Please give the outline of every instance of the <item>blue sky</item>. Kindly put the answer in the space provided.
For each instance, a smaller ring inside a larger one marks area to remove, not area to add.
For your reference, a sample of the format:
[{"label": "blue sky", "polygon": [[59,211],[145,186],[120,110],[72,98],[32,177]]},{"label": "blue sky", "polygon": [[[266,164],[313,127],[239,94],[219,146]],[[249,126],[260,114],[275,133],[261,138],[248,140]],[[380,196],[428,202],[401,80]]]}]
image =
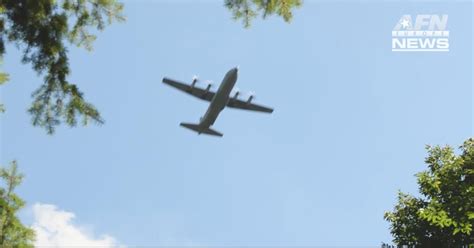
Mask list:
[{"label": "blue sky", "polygon": [[[8,111],[1,116],[1,164],[17,159],[26,177],[18,192],[31,205],[38,202],[52,204],[76,214],[76,223],[98,233],[107,233],[126,245],[254,245],[375,246],[392,239],[382,213],[393,208],[398,190],[417,194],[417,187],[414,173],[424,170],[425,144],[449,144],[457,146],[473,134],[472,69],[472,4],[468,2],[379,2],[307,1],[301,9],[296,10],[291,25],[275,17],[256,21],[249,30],[233,20],[221,1],[126,1],[127,22],[113,25],[99,35],[92,53],[76,48],[70,48],[71,79],[100,110],[106,121],[105,125],[74,128],[60,127],[54,136],[47,136],[44,130],[32,127],[26,110],[31,102],[30,93],[39,86],[41,79],[29,66],[20,64],[20,54],[10,45],[3,66],[11,75],[11,81],[0,90]],[[200,136],[178,126],[180,122],[198,122],[208,104],[161,84],[163,76],[185,81],[195,75],[219,83],[227,70],[240,64],[237,86],[240,90],[257,92],[256,102],[275,107],[272,115],[225,109],[213,127],[225,134],[223,138]],[[448,28],[450,32],[450,53],[391,53],[391,30],[403,14],[449,14]],[[32,215],[25,211],[24,222],[32,223]]]}]

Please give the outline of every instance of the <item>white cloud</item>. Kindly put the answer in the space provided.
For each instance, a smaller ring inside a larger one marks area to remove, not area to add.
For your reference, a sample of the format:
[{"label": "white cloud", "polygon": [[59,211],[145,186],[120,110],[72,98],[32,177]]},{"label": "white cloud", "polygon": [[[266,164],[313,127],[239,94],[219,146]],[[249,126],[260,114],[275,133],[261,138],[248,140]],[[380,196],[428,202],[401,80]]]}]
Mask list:
[{"label": "white cloud", "polygon": [[32,226],[36,233],[35,247],[41,247],[45,246],[50,247],[80,246],[85,247],[119,247],[117,241],[112,237],[108,235],[102,235],[96,238],[91,234],[87,232],[82,228],[72,223],[75,217],[74,213],[61,210],[54,205],[35,203],[33,207],[34,222]]}]

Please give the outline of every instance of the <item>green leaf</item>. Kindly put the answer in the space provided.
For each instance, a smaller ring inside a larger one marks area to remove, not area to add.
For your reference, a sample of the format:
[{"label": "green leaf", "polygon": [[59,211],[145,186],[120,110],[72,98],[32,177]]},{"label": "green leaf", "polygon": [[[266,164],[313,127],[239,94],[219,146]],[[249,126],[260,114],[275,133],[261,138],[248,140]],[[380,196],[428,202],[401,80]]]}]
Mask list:
[{"label": "green leaf", "polygon": [[383,217],[390,222],[390,230],[394,238],[394,244],[418,247],[432,247],[432,244],[436,244],[440,247],[459,247],[474,243],[474,234],[472,228],[474,224],[474,200],[474,180],[472,172],[474,168],[474,139],[469,137],[460,148],[459,154],[449,146],[427,146],[428,155],[425,160],[428,169],[416,174],[419,186],[420,197],[414,197],[399,193],[398,202],[395,206],[393,211]]},{"label": "green leaf", "polygon": [[[3,37],[8,37],[8,41],[23,49],[22,62],[30,64],[37,73],[43,77],[43,84],[32,94],[34,99],[29,110],[33,125],[45,128],[49,134],[53,133],[58,125],[64,124],[75,126],[79,119],[90,120],[101,125],[104,122],[98,110],[86,100],[82,92],[72,83],[68,79],[70,72],[67,42],[91,50],[95,35],[91,31],[104,29],[106,25],[115,21],[121,21],[125,19],[122,15],[123,4],[115,0],[67,0],[59,1],[45,0],[21,1],[22,4],[18,4],[18,0],[5,0],[0,2],[0,10],[9,14],[3,16],[0,22],[0,31]],[[7,74],[1,73],[0,78],[0,84],[9,79]],[[0,48],[0,57],[5,53],[2,41]],[[4,111],[3,105],[0,105],[0,111]],[[85,126],[90,122],[82,121]]]}]

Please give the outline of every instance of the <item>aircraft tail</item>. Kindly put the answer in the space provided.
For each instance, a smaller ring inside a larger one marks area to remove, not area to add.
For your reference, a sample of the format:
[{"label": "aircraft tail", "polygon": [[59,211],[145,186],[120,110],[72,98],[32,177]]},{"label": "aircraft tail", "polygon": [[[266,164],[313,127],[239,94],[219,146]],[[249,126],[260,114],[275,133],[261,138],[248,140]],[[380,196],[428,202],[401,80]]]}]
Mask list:
[{"label": "aircraft tail", "polygon": [[223,135],[223,134],[216,131],[212,129],[208,128],[204,128],[198,125],[199,124],[184,123],[180,123],[180,126],[182,126],[186,128],[190,129],[200,134],[203,133],[210,135],[212,135],[222,137]]}]

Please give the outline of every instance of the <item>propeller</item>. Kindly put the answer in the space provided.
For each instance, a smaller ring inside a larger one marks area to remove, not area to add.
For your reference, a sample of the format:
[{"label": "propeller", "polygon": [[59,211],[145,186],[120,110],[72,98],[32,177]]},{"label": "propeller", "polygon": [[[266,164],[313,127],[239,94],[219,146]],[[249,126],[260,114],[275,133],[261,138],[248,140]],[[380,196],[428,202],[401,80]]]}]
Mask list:
[{"label": "propeller", "polygon": [[246,98],[248,98],[247,101],[247,103],[249,103],[253,100],[255,100],[256,96],[255,97],[255,92],[251,91],[246,94]]},{"label": "propeller", "polygon": [[194,87],[194,86],[198,81],[199,79],[197,75],[193,75],[192,80],[192,87]]},{"label": "propeller", "polygon": [[256,95],[254,91],[250,91],[245,95],[248,97],[253,97],[251,98],[255,99]]},{"label": "propeller", "polygon": [[210,90],[214,85],[213,86],[213,81],[209,80],[206,80],[207,87],[206,88],[206,92]]},{"label": "propeller", "polygon": [[207,85],[208,83],[208,87],[210,85],[212,88],[214,85],[212,80],[206,80],[207,81],[205,81]]},{"label": "propeller", "polygon": [[240,95],[241,95],[240,89],[238,88],[234,88],[231,92],[231,96],[232,98],[236,98]]},{"label": "propeller", "polygon": [[248,103],[252,102],[252,100],[255,100],[255,92],[251,91],[248,93],[249,99],[247,100],[247,104]]}]

